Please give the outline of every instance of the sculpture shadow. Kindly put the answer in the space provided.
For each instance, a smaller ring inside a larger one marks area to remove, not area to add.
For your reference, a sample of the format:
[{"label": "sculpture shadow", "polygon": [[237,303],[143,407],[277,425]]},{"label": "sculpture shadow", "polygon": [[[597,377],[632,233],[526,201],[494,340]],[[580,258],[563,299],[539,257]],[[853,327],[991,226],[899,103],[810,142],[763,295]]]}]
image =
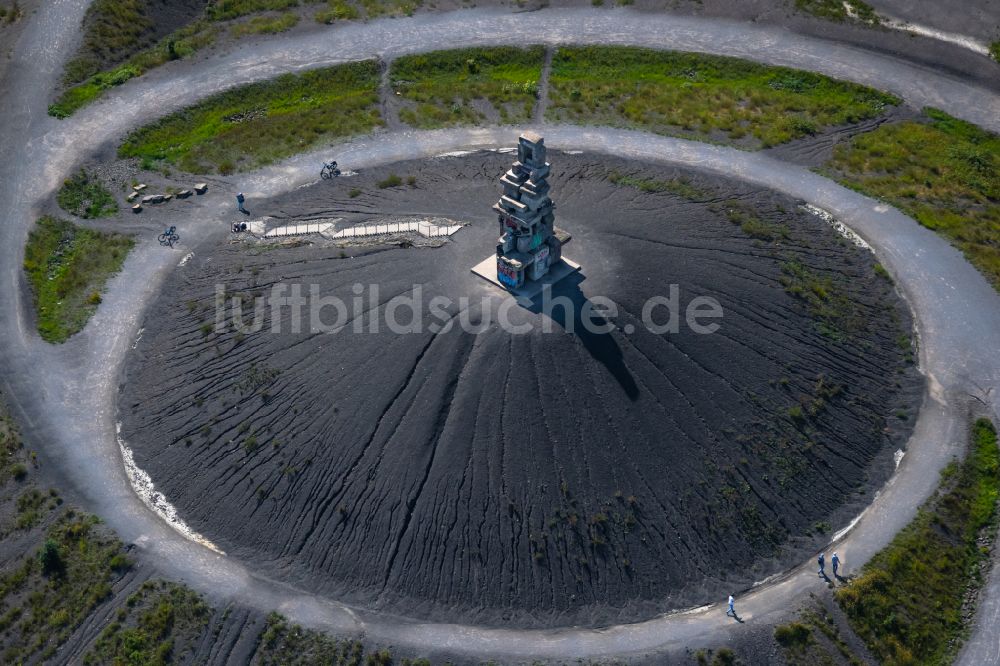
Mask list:
[{"label": "sculpture shadow", "polygon": [[[579,286],[586,277],[578,272],[563,279],[552,287],[550,297],[546,299],[541,293],[531,300],[530,305],[522,303],[522,307],[533,313],[547,317],[567,331],[571,331],[578,338],[592,358],[603,365],[615,379],[631,401],[637,400],[639,393],[638,387],[631,373],[625,364],[622,351],[612,332],[604,333],[591,331],[584,324],[582,313],[588,298]],[[603,317],[593,315],[590,319],[590,326],[603,328],[614,324]],[[569,299],[569,307],[564,306],[562,298]],[[546,307],[547,299],[553,307]]]}]

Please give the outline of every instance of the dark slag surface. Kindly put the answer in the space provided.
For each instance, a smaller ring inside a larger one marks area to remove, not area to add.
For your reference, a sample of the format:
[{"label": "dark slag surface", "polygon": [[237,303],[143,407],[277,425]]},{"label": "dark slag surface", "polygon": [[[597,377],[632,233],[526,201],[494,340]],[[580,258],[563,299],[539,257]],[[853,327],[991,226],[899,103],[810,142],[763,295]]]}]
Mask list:
[{"label": "dark slag surface", "polygon": [[[250,202],[253,214],[300,221],[341,216],[345,224],[386,215],[441,215],[471,223],[441,247],[267,248],[231,243],[203,249],[174,273],[145,317],[143,335],[127,361],[119,405],[124,440],[186,522],[230,554],[269,574],[362,605],[424,618],[532,626],[623,621],[714,600],[805,558],[859,512],[892,471],[892,453],[905,442],[921,395],[919,375],[905,357],[910,318],[891,285],[873,272],[873,258],[786,197],[715,177],[597,156],[551,153],[558,224],[574,234],[565,254],[583,265],[580,279],[565,280],[554,291],[579,307],[585,299],[605,295],[619,306],[614,333],[566,332],[561,308],[547,334],[538,308],[509,308],[511,321],[535,326],[532,333],[512,335],[495,324],[505,296],[468,270],[492,251],[498,231],[490,206],[498,195],[496,180],[513,157],[481,151],[470,155],[404,163],[301,189],[266,202]],[[380,332],[308,333],[292,333],[285,307],[281,334],[260,333],[204,333],[213,320],[216,283],[249,302],[279,282],[318,287],[352,305],[354,284],[364,284],[364,323],[377,311]],[[698,336],[682,325],[678,334],[653,335],[639,321],[645,300],[668,292],[676,283],[682,307],[696,296],[716,297],[725,312],[718,333]],[[833,332],[780,283],[791,265],[800,267],[822,284],[845,318]],[[422,288],[425,314],[420,333],[394,334],[385,327],[386,302],[412,293]],[[610,182],[613,171],[641,180],[681,177],[702,192],[693,200]],[[774,241],[754,240],[727,217],[732,208],[785,232]],[[427,305],[433,296],[448,296],[450,331],[433,333]],[[391,173],[417,177],[414,185],[380,189],[374,184]],[[462,332],[461,318],[486,329],[478,335]],[[374,308],[368,301],[374,283],[380,292]]]}]

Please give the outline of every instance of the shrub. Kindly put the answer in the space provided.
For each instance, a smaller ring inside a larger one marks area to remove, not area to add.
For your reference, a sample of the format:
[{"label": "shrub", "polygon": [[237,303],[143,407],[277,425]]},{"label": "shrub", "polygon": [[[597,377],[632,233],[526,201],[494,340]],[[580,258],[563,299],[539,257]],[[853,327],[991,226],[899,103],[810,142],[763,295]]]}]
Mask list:
[{"label": "shrub", "polygon": [[121,553],[116,553],[109,561],[109,565],[112,570],[119,572],[127,571],[131,568],[133,563],[128,557]]},{"label": "shrub", "polygon": [[794,647],[802,647],[808,644],[811,640],[811,631],[809,627],[797,622],[793,622],[785,625],[780,625],[775,628],[774,636],[778,643],[787,648]]},{"label": "shrub", "polygon": [[57,194],[57,202],[62,209],[71,214],[87,219],[105,217],[118,213],[118,205],[112,194],[98,181],[90,176],[85,170],[81,169],[78,173],[65,181]]},{"label": "shrub", "polygon": [[402,180],[401,177],[394,173],[392,173],[386,178],[377,182],[377,187],[381,189],[385,189],[398,186],[402,184]]},{"label": "shrub", "polygon": [[350,20],[358,18],[360,14],[357,8],[343,0],[329,0],[327,8],[321,10],[316,13],[314,18],[317,22],[331,24],[339,20]]}]

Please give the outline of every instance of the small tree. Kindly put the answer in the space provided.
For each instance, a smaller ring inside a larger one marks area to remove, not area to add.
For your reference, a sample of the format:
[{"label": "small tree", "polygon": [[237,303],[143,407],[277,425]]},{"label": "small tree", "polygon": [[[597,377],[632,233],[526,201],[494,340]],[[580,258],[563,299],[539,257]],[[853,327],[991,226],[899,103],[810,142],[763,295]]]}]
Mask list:
[{"label": "small tree", "polygon": [[48,575],[59,574],[64,571],[64,563],[62,559],[59,547],[56,541],[50,538],[46,540],[42,548],[39,553],[39,558],[42,568],[43,574]]}]

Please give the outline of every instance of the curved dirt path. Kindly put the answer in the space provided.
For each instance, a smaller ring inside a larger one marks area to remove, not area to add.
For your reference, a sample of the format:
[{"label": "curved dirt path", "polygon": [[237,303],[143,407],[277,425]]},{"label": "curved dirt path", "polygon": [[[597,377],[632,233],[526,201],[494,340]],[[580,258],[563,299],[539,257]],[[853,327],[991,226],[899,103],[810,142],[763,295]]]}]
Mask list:
[{"label": "curved dirt path", "polygon": [[[306,35],[294,42],[265,42],[262,48],[213,59],[192,70],[165,67],[61,125],[44,115],[45,90],[57,74],[59,60],[19,45],[14,55],[20,67],[9,79],[0,110],[10,112],[0,134],[5,160],[0,169],[0,270],[8,287],[0,291],[0,374],[29,440],[71,488],[129,542],[148,552],[166,575],[174,576],[213,596],[280,611],[303,623],[343,632],[363,632],[377,642],[422,649],[446,649],[479,657],[600,657],[724,642],[726,632],[740,629],[726,622],[721,605],[600,630],[517,631],[420,622],[357,610],[257,576],[244,565],[181,536],[142,503],[129,485],[115,438],[114,411],[120,365],[160,280],[199,241],[224,232],[231,208],[228,193],[213,193],[200,202],[199,218],[184,226],[183,247],[171,253],[142,238],[87,328],[67,344],[54,347],[40,341],[31,328],[19,283],[23,243],[36,208],[78,161],[146,117],[149,108],[165,111],[230,84],[324,62],[334,44],[340,60],[367,56],[371,44],[382,44],[385,54],[417,49],[416,44],[464,44],[512,41],[534,35],[541,12],[525,16],[474,11],[426,19],[396,19]],[[915,313],[929,390],[906,456],[883,492],[837,546],[850,570],[860,566],[904,525],[937,483],[939,469],[964,445],[967,424],[966,397],[1000,386],[1000,298],[952,246],[899,213],[803,169],[759,154],[621,130],[541,126],[551,147],[607,152],[705,169],[776,189],[827,209],[866,238],[899,282]],[[997,95],[883,56],[783,33],[766,58],[839,75],[896,91],[913,104],[931,103],[994,128],[1000,123]],[[469,148],[511,145],[516,129],[491,128],[385,134],[336,147],[338,159],[360,167]],[[643,44],[643,33],[661,47],[694,48],[718,29],[710,50],[744,55],[758,28],[699,19],[694,33],[690,22],[666,17],[657,23],[668,32],[653,36],[649,18],[622,12],[613,17],[639,26],[606,26],[600,40]],[[809,563],[740,597],[738,609],[746,619],[780,615],[817,582]],[[252,196],[275,194],[315,179],[318,152],[243,178],[239,187]],[[39,26],[24,33],[54,44],[77,27],[81,3],[61,3],[42,10]],[[568,38],[574,14],[591,27],[588,10],[551,13]],[[863,77],[843,73],[864,60]],[[579,27],[593,42],[599,35]],[[47,77],[35,72],[49,66]]]}]

